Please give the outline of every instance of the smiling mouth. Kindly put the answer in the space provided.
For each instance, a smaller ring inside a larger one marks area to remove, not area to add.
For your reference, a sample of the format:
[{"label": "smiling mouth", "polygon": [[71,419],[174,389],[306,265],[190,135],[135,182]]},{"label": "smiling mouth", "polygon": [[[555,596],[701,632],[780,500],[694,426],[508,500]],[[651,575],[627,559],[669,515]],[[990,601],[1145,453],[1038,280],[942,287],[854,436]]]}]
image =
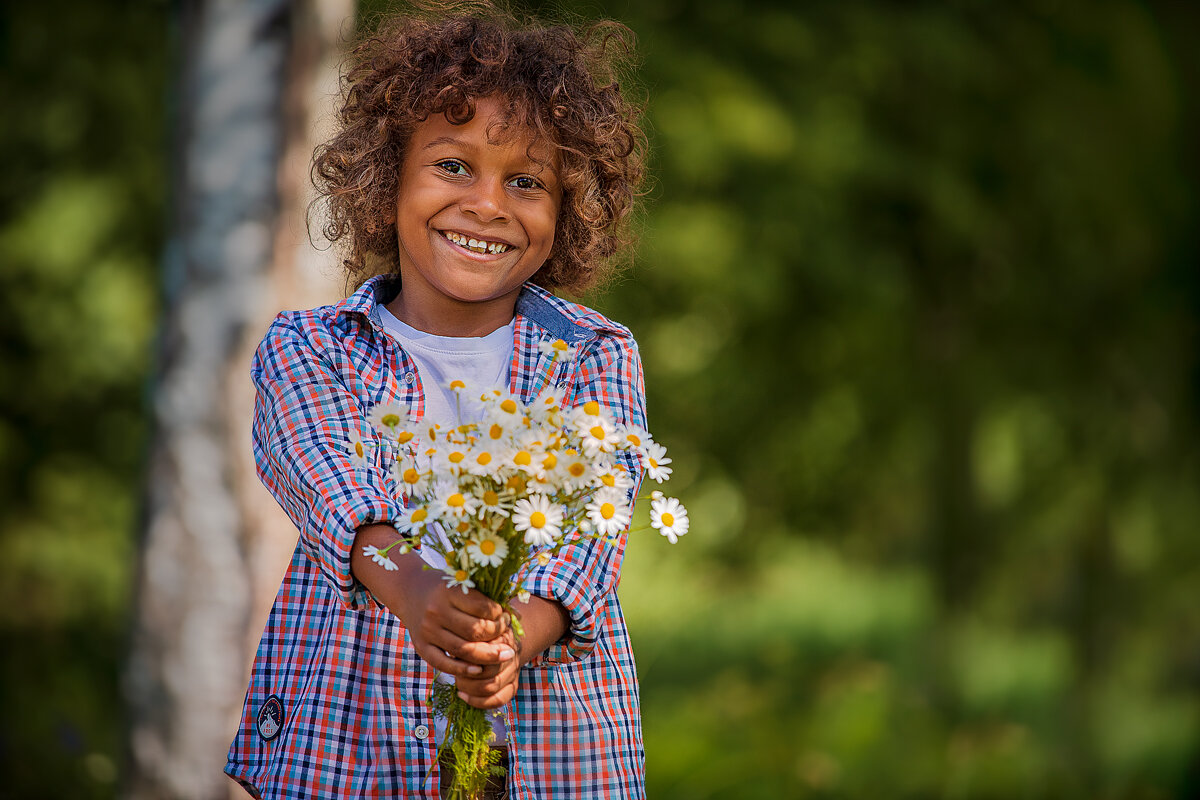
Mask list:
[{"label": "smiling mouth", "polygon": [[479,239],[471,238],[453,231],[442,231],[443,236],[452,243],[476,253],[483,254],[498,254],[503,253],[511,249],[511,245],[501,242],[495,242]]}]

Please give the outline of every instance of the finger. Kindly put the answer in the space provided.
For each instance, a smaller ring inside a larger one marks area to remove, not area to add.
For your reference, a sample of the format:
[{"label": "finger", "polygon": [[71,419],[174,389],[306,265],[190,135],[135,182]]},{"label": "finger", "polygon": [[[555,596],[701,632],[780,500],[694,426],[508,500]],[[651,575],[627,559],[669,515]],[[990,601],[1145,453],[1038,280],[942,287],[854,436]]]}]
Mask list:
[{"label": "finger", "polygon": [[514,661],[516,654],[516,649],[507,641],[501,639],[484,642],[477,642],[465,641],[459,646],[451,651],[455,656],[471,663],[483,666],[504,664]]},{"label": "finger", "polygon": [[456,677],[455,682],[457,689],[472,697],[479,699],[493,697],[501,693],[508,686],[516,682],[517,675],[515,670],[503,669],[495,676],[484,678],[480,677],[472,678]]},{"label": "finger", "polygon": [[474,588],[465,593],[458,591],[453,592],[451,602],[454,607],[467,614],[480,619],[492,621],[500,621],[506,614],[501,606]]},{"label": "finger", "polygon": [[472,695],[462,689],[458,693],[459,697],[469,705],[482,709],[490,709],[502,706],[510,701],[515,694],[515,684],[508,684],[496,693],[482,696]]},{"label": "finger", "polygon": [[469,641],[484,642],[496,639],[502,636],[509,630],[507,626],[507,618],[493,619],[480,618],[457,609],[451,609],[445,615],[441,622],[444,627],[462,639]]}]

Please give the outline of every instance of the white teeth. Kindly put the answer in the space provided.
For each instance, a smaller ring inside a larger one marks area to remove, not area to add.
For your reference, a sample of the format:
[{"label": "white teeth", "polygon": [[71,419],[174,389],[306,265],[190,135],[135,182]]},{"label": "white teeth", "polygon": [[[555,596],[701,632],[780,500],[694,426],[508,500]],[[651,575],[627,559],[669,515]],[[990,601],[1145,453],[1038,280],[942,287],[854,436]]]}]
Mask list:
[{"label": "white teeth", "polygon": [[458,245],[466,248],[478,253],[486,253],[497,254],[505,252],[509,249],[509,245],[497,242],[490,242],[466,237],[454,231],[446,231],[444,234],[448,240]]}]

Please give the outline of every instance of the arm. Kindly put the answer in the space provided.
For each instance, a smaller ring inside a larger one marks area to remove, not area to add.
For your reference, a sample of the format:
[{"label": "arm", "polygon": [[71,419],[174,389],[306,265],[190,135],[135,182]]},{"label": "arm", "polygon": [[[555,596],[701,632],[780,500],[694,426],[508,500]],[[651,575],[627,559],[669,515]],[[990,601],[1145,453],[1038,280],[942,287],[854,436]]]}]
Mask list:
[{"label": "arm", "polygon": [[[547,566],[533,568],[524,585],[534,596],[559,605],[567,616],[567,629],[562,639],[552,640],[547,650],[538,650],[533,662],[567,663],[586,657],[593,649],[599,635],[599,612],[618,584],[626,534],[622,533],[614,547],[602,540],[581,539],[564,547]],[[645,406],[642,368],[636,344],[627,332],[621,335],[604,335],[596,347],[580,358],[578,383],[568,403],[575,408],[591,400],[599,402],[622,424],[645,426]],[[634,479],[629,498],[635,498],[644,472],[634,456],[623,454],[619,458]]]},{"label": "arm", "polygon": [[349,459],[348,439],[355,436],[371,442],[374,435],[365,421],[361,367],[346,350],[344,344],[320,324],[306,324],[303,315],[281,314],[273,323],[256,352],[251,371],[256,391],[252,434],[255,462],[260,479],[298,528],[301,547],[335,590],[340,601],[350,609],[366,609],[375,604],[350,571],[350,556],[356,529],[363,524],[393,520],[402,513],[376,451],[371,452],[368,465],[355,467]]}]

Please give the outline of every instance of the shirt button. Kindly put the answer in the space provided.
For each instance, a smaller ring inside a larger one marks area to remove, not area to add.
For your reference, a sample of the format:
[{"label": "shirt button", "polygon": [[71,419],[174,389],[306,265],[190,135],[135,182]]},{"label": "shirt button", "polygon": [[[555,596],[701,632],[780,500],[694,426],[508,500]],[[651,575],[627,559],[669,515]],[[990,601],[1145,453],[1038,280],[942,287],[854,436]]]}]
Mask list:
[{"label": "shirt button", "polygon": [[413,372],[410,371],[405,374],[404,378],[407,384],[413,384],[415,380],[415,376]]},{"label": "shirt button", "polygon": [[425,725],[421,724],[416,727],[414,733],[417,739],[424,740],[428,737],[429,733],[429,728]]}]

